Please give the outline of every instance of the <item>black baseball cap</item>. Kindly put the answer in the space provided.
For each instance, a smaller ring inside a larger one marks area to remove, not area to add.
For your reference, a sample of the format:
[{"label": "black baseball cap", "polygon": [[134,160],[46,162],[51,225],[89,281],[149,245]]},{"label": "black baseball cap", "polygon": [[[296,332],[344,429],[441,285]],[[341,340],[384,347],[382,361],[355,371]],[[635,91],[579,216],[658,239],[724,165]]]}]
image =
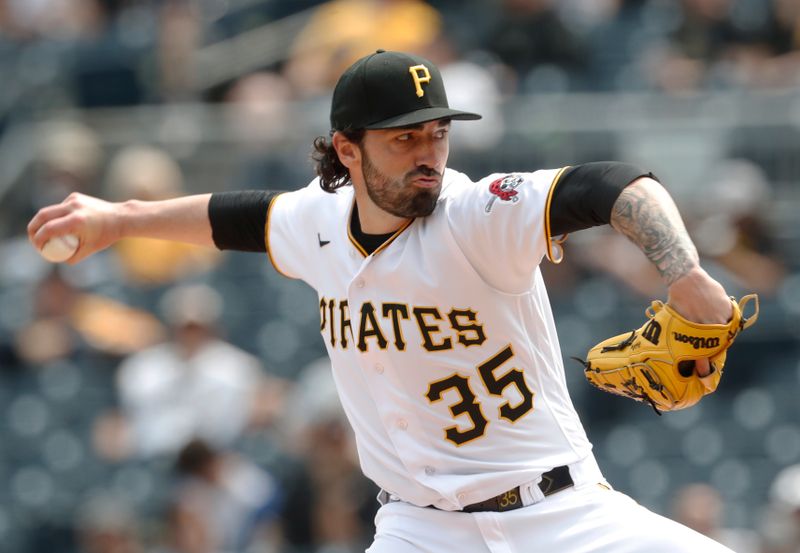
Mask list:
[{"label": "black baseball cap", "polygon": [[433,63],[421,57],[406,53],[379,50],[358,60],[343,73],[334,89],[331,111],[331,128],[335,130],[356,129],[383,129],[407,126],[444,118],[459,120],[476,120],[482,118],[478,114],[451,109],[448,103],[443,82],[439,71]]}]

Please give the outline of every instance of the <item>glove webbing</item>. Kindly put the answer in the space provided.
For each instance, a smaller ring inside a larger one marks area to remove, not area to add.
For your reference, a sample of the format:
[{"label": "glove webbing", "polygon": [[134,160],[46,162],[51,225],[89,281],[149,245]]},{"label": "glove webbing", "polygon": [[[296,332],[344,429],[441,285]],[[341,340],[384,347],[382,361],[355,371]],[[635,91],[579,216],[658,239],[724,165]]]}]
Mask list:
[{"label": "glove webbing", "polygon": [[615,345],[606,346],[602,348],[601,352],[604,353],[611,351],[621,350],[627,347],[635,341],[636,334],[635,330],[631,332],[629,337],[619,343]]}]

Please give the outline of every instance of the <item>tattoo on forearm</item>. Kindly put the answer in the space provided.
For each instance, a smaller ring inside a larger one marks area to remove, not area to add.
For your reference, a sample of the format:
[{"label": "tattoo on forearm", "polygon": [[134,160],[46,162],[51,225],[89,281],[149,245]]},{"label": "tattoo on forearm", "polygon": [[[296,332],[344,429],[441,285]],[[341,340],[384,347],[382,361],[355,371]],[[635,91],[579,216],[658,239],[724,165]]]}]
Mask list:
[{"label": "tattoo on forearm", "polygon": [[633,185],[625,189],[614,204],[611,219],[612,225],[635,243],[655,265],[668,286],[698,264],[698,254],[672,201],[665,192],[661,202],[658,196],[647,189]]}]

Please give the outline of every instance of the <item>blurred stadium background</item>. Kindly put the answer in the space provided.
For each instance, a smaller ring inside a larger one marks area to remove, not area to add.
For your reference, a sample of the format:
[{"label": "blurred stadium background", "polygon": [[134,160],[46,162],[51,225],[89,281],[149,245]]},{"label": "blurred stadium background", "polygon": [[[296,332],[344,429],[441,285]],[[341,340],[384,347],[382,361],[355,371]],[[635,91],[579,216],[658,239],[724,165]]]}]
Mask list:
[{"label": "blurred stadium background", "polygon": [[[738,296],[754,290],[761,295],[761,321],[736,342],[719,391],[692,410],[656,417],[648,408],[589,389],[576,363],[565,359],[573,397],[611,484],[658,512],[676,517],[746,553],[800,552],[800,187],[800,2],[793,0],[118,0],[0,0],[0,509],[0,550],[12,553],[219,553],[231,551],[317,553],[363,551],[371,536],[375,489],[359,475],[349,434],[327,377],[317,299],[306,285],[280,278],[263,256],[215,253],[149,241],[127,241],[75,267],[45,264],[25,240],[25,225],[36,210],[76,190],[114,200],[164,198],[180,194],[246,188],[296,189],[312,179],[310,140],[326,132],[331,86],[343,66],[377,47],[414,50],[440,64],[453,105],[485,114],[482,123],[453,126],[451,166],[478,177],[493,171],[528,170],[607,159],[635,162],[656,172],[677,199],[708,270]],[[599,338],[639,325],[647,299],[664,296],[664,288],[638,252],[618,237],[598,229],[569,238],[565,263],[545,268],[565,356],[580,355]]]}]

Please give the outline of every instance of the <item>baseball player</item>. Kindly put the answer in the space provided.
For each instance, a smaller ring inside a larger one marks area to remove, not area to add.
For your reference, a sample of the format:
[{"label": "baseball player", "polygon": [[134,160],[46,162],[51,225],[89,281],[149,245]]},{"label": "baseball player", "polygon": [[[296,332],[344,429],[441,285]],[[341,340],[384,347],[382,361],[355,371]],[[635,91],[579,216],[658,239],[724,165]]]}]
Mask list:
[{"label": "baseball player", "polygon": [[[223,249],[264,252],[282,275],[305,281],[318,292],[321,328],[341,400],[355,433],[362,471],[380,487],[375,539],[368,553],[654,552],[721,552],[730,550],[689,529],[649,511],[608,486],[568,394],[556,330],[539,267],[544,258],[557,263],[563,253],[557,236],[606,223],[629,237],[657,267],[668,287],[670,308],[697,323],[723,323],[731,317],[731,303],[723,288],[699,266],[696,252],[670,196],[650,174],[628,164],[605,162],[553,169],[488,175],[476,181],[446,166],[451,121],[479,119],[479,115],[449,108],[439,71],[431,62],[411,54],[380,50],[357,61],[341,77],[333,93],[330,136],[316,138],[314,149],[318,178],[295,192],[245,191],[198,195],[164,201],[112,203],[78,194],[40,211],[29,224],[29,238],[38,249],[50,238],[72,232],[81,239],[72,264],[126,236],[143,236],[195,243]],[[700,377],[714,370],[706,360],[694,366]]]}]

